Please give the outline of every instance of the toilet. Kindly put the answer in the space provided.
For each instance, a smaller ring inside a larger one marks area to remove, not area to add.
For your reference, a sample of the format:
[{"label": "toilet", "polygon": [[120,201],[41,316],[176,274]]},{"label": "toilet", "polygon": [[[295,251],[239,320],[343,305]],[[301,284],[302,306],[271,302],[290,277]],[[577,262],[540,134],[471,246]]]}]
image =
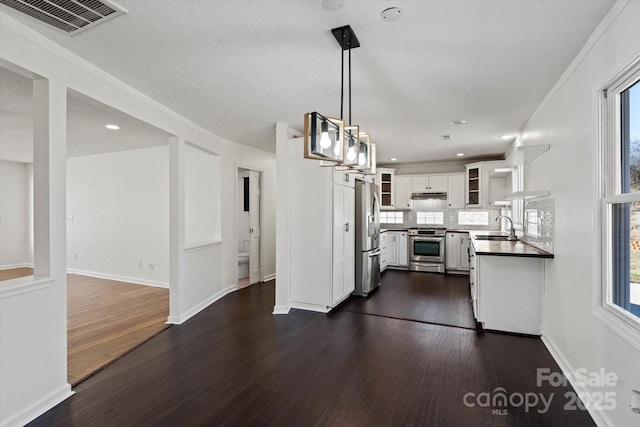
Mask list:
[{"label": "toilet", "polygon": [[246,252],[240,252],[242,253],[238,253],[238,277],[240,278],[244,278],[249,276],[249,261],[250,253]]}]

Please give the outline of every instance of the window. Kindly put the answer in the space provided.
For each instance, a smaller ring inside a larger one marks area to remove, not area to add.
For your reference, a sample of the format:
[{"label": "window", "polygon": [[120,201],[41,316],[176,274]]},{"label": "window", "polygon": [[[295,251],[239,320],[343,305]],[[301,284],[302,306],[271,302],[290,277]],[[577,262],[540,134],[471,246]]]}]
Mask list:
[{"label": "window", "polygon": [[460,211],[462,212],[458,212],[458,225],[489,225],[489,211],[468,211],[464,212]]},{"label": "window", "polygon": [[534,209],[527,209],[525,213],[526,217],[526,233],[528,236],[537,237],[539,236],[539,219],[538,210]]},{"label": "window", "polygon": [[380,223],[395,224],[400,224],[404,223],[403,212],[383,211],[381,212],[380,213]]},{"label": "window", "polygon": [[444,212],[416,212],[416,224],[444,224]]},{"label": "window", "polygon": [[[523,226],[523,222],[524,200],[520,198],[512,201],[512,215],[513,225],[515,229],[521,229]],[[524,191],[524,165],[518,165],[513,167],[512,176],[512,191],[517,192]]]},{"label": "window", "polygon": [[[606,310],[603,314],[608,321],[613,321],[624,335],[640,343],[640,59],[620,75],[602,91],[602,163],[601,167],[602,189],[602,235],[605,240],[602,245],[602,287],[600,295],[600,307]],[[630,327],[633,331],[630,335],[625,333]]]}]

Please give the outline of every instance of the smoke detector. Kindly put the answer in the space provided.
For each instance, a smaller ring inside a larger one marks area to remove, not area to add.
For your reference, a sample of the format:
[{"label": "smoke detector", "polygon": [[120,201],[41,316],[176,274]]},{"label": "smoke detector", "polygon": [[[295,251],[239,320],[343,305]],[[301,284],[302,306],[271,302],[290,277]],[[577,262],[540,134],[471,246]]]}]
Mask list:
[{"label": "smoke detector", "polygon": [[109,0],[76,0],[72,1],[62,0],[35,1],[23,0],[0,0],[0,4],[4,5],[41,22],[57,29],[69,35],[73,35],[128,12],[125,9]]},{"label": "smoke detector", "polygon": [[325,10],[332,11],[336,11],[340,9],[344,6],[344,0],[323,0],[322,5],[322,6]]},{"label": "smoke detector", "polygon": [[397,21],[401,18],[402,14],[402,10],[400,8],[396,7],[392,7],[386,9],[381,12],[381,16],[384,21],[391,22]]}]

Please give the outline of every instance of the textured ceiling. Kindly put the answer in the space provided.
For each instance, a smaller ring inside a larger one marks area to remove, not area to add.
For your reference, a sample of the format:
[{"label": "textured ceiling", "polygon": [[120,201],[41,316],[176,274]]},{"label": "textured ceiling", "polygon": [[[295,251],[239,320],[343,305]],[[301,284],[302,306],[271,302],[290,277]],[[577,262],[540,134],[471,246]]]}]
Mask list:
[{"label": "textured ceiling", "polygon": [[[168,144],[168,134],[135,118],[74,92],[70,92],[67,98],[68,111],[67,130],[67,151],[68,157],[82,156]],[[32,80],[0,67],[0,150],[0,159],[26,163],[32,162],[33,155]],[[118,124],[121,128],[116,131],[106,129],[105,124]]]},{"label": "textured ceiling", "polygon": [[[378,147],[379,163],[396,156],[400,162],[453,160],[458,151],[470,158],[503,154],[509,143],[498,136],[519,131],[614,3],[596,0],[542,1],[368,1],[345,0],[344,8],[335,12],[324,11],[321,0],[289,1],[166,1],[117,1],[129,13],[72,38],[24,17],[23,22],[139,90],[222,137],[269,151],[275,151],[274,123],[285,120],[293,127],[301,129],[303,113],[316,110],[326,115],[340,116],[340,49],[329,29],[348,24],[352,26],[362,46],[352,51],[353,93],[353,122],[371,134]],[[391,5],[403,8],[403,19],[392,23],[381,20],[380,12]],[[467,119],[467,125],[452,126],[450,120]],[[451,134],[450,141],[441,141],[441,134]]]}]

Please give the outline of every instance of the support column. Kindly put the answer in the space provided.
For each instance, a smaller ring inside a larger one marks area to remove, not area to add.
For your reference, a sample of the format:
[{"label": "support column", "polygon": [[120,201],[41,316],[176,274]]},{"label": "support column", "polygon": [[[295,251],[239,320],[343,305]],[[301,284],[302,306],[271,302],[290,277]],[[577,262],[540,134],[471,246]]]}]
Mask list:
[{"label": "support column", "polygon": [[276,282],[274,314],[287,314],[289,310],[290,286],[290,192],[290,168],[289,151],[288,124],[278,122],[276,126],[276,245]]},{"label": "support column", "polygon": [[184,263],[185,209],[185,142],[183,138],[175,136],[169,137],[170,152],[169,158],[170,164],[170,194],[169,198],[170,206],[170,286],[169,317],[166,323],[174,323],[179,324],[181,318],[180,291],[183,275],[182,267]]}]

